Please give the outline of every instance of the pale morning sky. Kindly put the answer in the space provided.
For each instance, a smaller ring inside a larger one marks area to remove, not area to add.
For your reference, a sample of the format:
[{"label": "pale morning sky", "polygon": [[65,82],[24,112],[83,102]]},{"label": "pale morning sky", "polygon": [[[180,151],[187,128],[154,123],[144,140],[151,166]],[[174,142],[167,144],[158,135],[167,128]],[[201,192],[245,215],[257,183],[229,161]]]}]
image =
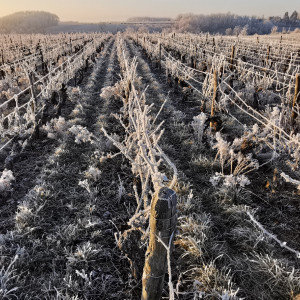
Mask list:
[{"label": "pale morning sky", "polygon": [[51,12],[57,14],[63,22],[71,20],[85,22],[116,21],[126,20],[128,17],[139,16],[168,17],[174,17],[181,13],[207,14],[212,13],[224,13],[229,12],[245,15],[252,15],[263,16],[278,15],[282,16],[286,10],[290,13],[294,10],[300,11],[300,0],[150,0],[145,1],[131,0],[0,0],[0,17],[19,11],[32,10],[41,10]]}]

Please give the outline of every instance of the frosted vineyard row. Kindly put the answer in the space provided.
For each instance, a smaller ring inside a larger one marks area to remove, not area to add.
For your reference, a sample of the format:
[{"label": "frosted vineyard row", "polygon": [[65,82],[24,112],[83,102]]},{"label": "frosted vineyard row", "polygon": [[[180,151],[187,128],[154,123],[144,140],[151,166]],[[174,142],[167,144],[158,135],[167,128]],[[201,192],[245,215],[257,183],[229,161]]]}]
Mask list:
[{"label": "frosted vineyard row", "polygon": [[100,34],[96,36],[95,35],[93,40],[89,42],[75,54],[69,57],[59,65],[53,69],[47,74],[34,82],[29,86],[0,105],[0,131],[1,137],[12,136],[19,134],[23,134],[27,132],[32,132],[33,126],[37,120],[37,118],[43,110],[46,104],[53,92],[58,91],[71,79],[72,79],[79,70],[86,65],[86,61],[95,53],[99,45],[100,45],[111,35],[104,35]]},{"label": "frosted vineyard row", "polygon": [[[300,153],[300,137],[292,132],[289,134],[283,128],[283,121],[287,108],[283,106],[280,109],[274,106],[273,110],[267,107],[263,113],[257,111],[248,104],[246,99],[241,98],[241,94],[233,89],[227,82],[228,73],[232,72],[230,63],[225,63],[217,57],[213,59],[210,72],[199,71],[187,66],[173,57],[163,48],[161,44],[153,44],[145,39],[141,38],[138,42],[152,59],[159,60],[164,67],[167,76],[171,74],[173,78],[179,78],[187,83],[191,89],[197,91],[206,101],[210,101],[210,109],[217,103],[212,103],[212,99],[216,98],[215,83],[215,77],[212,70],[219,70],[222,64],[224,77],[219,78],[218,89],[221,94],[221,99],[219,99],[219,112],[227,111],[229,115],[232,108],[228,107],[229,100],[237,109],[242,111],[253,119],[254,123],[253,127],[246,126],[243,134],[240,138],[236,138],[230,143],[223,139],[221,133],[217,132],[215,137],[217,141],[212,149],[217,149],[216,159],[219,158],[221,166],[221,173],[218,173],[209,180],[215,186],[229,188],[241,189],[251,183],[245,175],[259,168],[277,158],[281,155],[286,158],[288,153],[289,158],[285,163],[293,175],[299,176],[297,169]],[[240,152],[243,142],[255,140],[258,153],[262,150],[262,147],[268,147],[271,151],[265,163],[260,163],[250,155],[245,155]],[[282,242],[273,234],[267,231],[254,217],[249,211],[247,213],[250,219],[263,233],[286,249],[300,258],[300,252],[288,246],[286,242]],[[194,117],[194,121],[191,124],[194,130],[198,143],[201,142],[207,117],[203,112],[199,115]],[[292,178],[283,172],[280,173],[281,177],[286,181],[296,185],[298,189],[300,181]],[[205,74],[204,81],[200,82],[199,78],[195,78],[197,73]],[[225,173],[225,166],[231,166],[229,174]],[[191,81],[199,85],[200,90],[191,84]],[[230,90],[230,93],[225,91],[226,88]],[[135,36],[130,38],[136,40]],[[287,115],[290,116],[290,110]],[[288,122],[291,120],[284,120]]]},{"label": "frosted vineyard row", "polygon": [[[182,41],[187,45],[195,45],[197,44],[201,47],[209,47],[210,51],[216,50],[216,51],[220,50],[223,51],[226,49],[231,51],[232,44],[241,49],[241,51],[245,51],[252,56],[253,52],[259,55],[263,59],[268,55],[270,59],[274,58],[278,59],[290,59],[292,54],[292,56],[299,56],[294,59],[299,63],[300,59],[299,53],[300,43],[292,45],[291,42],[283,42],[278,36],[277,40],[268,39],[265,35],[263,38],[259,37],[246,37],[244,36],[234,37],[201,35],[189,34],[176,34],[176,36],[173,35],[173,37]],[[270,48],[269,54],[268,51],[269,46]],[[249,51],[253,51],[250,54]]]},{"label": "frosted vineyard row", "polygon": [[[21,52],[16,60],[10,60],[6,57],[3,51],[2,56],[0,62],[0,70],[4,71],[4,72],[9,74],[14,72],[16,68],[20,68],[24,65],[32,64],[33,61],[37,61],[41,59],[48,61],[55,61],[56,58],[65,55],[76,52],[80,48],[88,42],[92,41],[96,35],[92,34],[86,34],[73,40],[71,37],[66,36],[64,40],[60,41],[60,39],[56,40],[49,40],[42,43],[39,41],[35,46],[35,48],[32,54],[28,54]],[[27,49],[25,45],[24,47]]]},{"label": "frosted vineyard row", "polygon": [[[287,76],[286,79],[279,76],[280,73],[276,72],[277,76],[268,74],[264,70],[264,75],[254,67],[257,66],[240,61],[235,66],[232,61],[228,60],[229,57],[224,55],[212,54],[209,56],[201,56],[197,58],[197,62],[192,67],[186,63],[187,59],[183,62],[178,59],[178,55],[175,57],[173,48],[178,49],[178,43],[173,43],[171,47],[170,44],[165,47],[163,40],[160,44],[163,46],[162,51],[164,58],[166,56],[173,61],[173,67],[180,65],[184,70],[183,75],[194,77],[198,74],[202,74],[205,79],[207,75],[210,76],[213,69],[218,70],[220,77],[226,78],[227,82],[231,75],[236,83],[241,82],[245,85],[252,86],[257,89],[269,90],[275,95],[280,95],[283,100],[283,104],[290,100],[293,96],[293,92],[295,87],[295,80],[296,74],[292,76]],[[153,43],[146,38],[140,38],[139,41],[140,45],[145,48],[146,51],[157,59],[158,59],[159,51],[157,44]],[[180,48],[183,53],[187,53],[185,48]],[[202,67],[204,63],[207,71],[204,71]],[[283,79],[288,81],[285,83],[281,81]],[[252,68],[248,68],[245,66],[252,66]],[[199,77],[198,81],[204,78]],[[203,82],[197,82],[202,85]],[[190,54],[191,58],[194,54]],[[179,57],[183,55],[180,53]]]},{"label": "frosted vineyard row", "polygon": [[1,44],[0,51],[0,64],[2,65],[6,64],[10,65],[40,55],[40,51],[45,52],[52,50],[60,46],[66,45],[67,48],[71,44],[75,46],[82,44],[82,41],[88,39],[92,38],[94,34],[70,34],[48,35],[37,34],[27,35],[9,34],[11,35],[0,35],[0,40]]},{"label": "frosted vineyard row", "polygon": [[[126,133],[122,142],[117,140],[103,129],[105,134],[121,152],[132,163],[132,172],[140,178],[143,189],[140,196],[136,196],[137,206],[136,214],[129,223],[132,225],[135,220],[144,213],[149,213],[151,194],[157,192],[161,187],[165,186],[164,182],[169,182],[169,187],[173,188],[177,180],[177,170],[175,166],[166,155],[159,146],[159,141],[164,131],[162,128],[163,122],[157,125],[155,123],[161,111],[161,109],[155,116],[151,117],[153,104],[147,106],[145,92],[141,90],[141,79],[136,74],[137,63],[135,58],[130,61],[125,43],[121,37],[118,37],[117,45],[118,57],[121,66],[122,74],[122,80],[112,87],[107,87],[102,90],[101,96],[109,99],[113,97],[118,97],[122,99],[123,103],[122,115],[117,116]],[[158,170],[163,166],[173,171],[173,177],[169,179]],[[150,186],[150,181],[152,182],[154,190],[152,192]]]},{"label": "frosted vineyard row", "polygon": [[[186,62],[190,61],[192,63],[190,65],[194,68],[198,65],[199,69],[204,71],[211,68],[211,63],[213,59],[217,57],[221,60],[226,60],[232,64],[231,69],[233,65],[239,69],[239,74],[241,74],[240,80],[242,80],[244,74],[250,75],[251,74],[255,76],[251,76],[256,79],[254,83],[258,88],[262,85],[261,81],[271,84],[275,83],[277,90],[284,88],[289,88],[291,82],[294,82],[295,78],[296,70],[293,71],[293,75],[272,70],[262,66],[253,64],[248,62],[245,62],[240,59],[233,58],[225,54],[221,54],[209,51],[205,48],[201,49],[197,52],[195,51],[191,51],[184,45],[174,41],[178,52],[185,56],[183,61]],[[173,47],[167,44],[163,43],[166,49],[174,56],[176,56],[176,52],[174,52]],[[224,73],[224,68],[220,71]],[[177,54],[177,59],[179,58]],[[262,80],[257,80],[259,78]]]},{"label": "frosted vineyard row", "polygon": [[193,40],[184,41],[185,39],[181,40],[177,38],[175,40],[172,36],[166,37],[162,37],[149,35],[148,39],[157,44],[159,39],[166,49],[180,52],[182,61],[191,62],[191,65],[195,64],[198,58],[202,61],[209,61],[211,57],[218,55],[223,57],[228,60],[237,65],[242,64],[249,69],[253,68],[265,76],[280,76],[283,83],[290,79],[295,77],[295,74],[299,72],[300,68],[299,62],[296,61],[298,54],[292,55],[288,58],[284,58],[280,57],[273,60],[267,52],[261,58],[258,54],[253,55],[254,50],[248,50],[249,55],[240,49],[240,44],[235,42],[224,48],[216,46],[215,41],[213,46],[208,43],[198,44]]},{"label": "frosted vineyard row", "polygon": [[[167,78],[171,76],[177,80],[183,81],[187,82],[187,88],[198,92],[202,98],[202,105],[217,106],[220,112],[225,112],[237,120],[244,127],[243,121],[237,119],[231,113],[234,106],[239,111],[251,118],[252,122],[248,123],[244,135],[241,140],[250,138],[251,126],[254,126],[252,130],[256,137],[257,143],[268,147],[270,152],[266,163],[271,161],[281,155],[288,155],[287,165],[290,170],[295,176],[300,177],[296,171],[300,155],[300,135],[296,133],[299,127],[299,119],[291,120],[292,113],[299,114],[299,109],[298,105],[292,107],[293,98],[298,96],[293,94],[295,81],[290,80],[288,86],[284,89],[278,78],[274,87],[274,78],[270,78],[266,76],[262,77],[253,70],[249,71],[244,69],[240,65],[233,68],[231,62],[227,60],[224,56],[216,55],[212,56],[209,62],[205,61],[209,71],[204,71],[193,68],[177,59],[172,56],[172,47],[169,46],[168,51],[164,49],[163,42],[156,44],[144,37],[140,37],[137,42],[145,49],[151,59],[160,60],[165,69]],[[263,107],[258,110],[250,99],[257,93],[257,87],[260,87],[263,95],[267,100]],[[212,105],[212,100],[216,91],[214,86],[218,87],[219,100]],[[222,70],[222,73],[218,72],[218,77],[215,81],[214,71]],[[274,97],[280,98],[280,103],[273,102]],[[235,84],[230,81],[231,75],[235,77]],[[136,40],[136,36],[131,36],[132,39]],[[173,47],[176,48],[175,42]]]},{"label": "frosted vineyard row", "polygon": [[[224,61],[224,62],[228,68],[228,62],[238,68],[238,72],[239,76],[238,81],[243,81],[246,85],[250,80],[256,88],[270,86],[275,83],[277,91],[281,90],[285,92],[283,88],[292,88],[292,84],[294,84],[295,77],[271,70],[236,59],[232,59],[225,55],[211,52],[207,53],[206,49],[203,49],[196,54],[194,50],[190,52],[186,46],[180,45],[176,42],[170,41],[166,44],[164,39],[161,43],[166,49],[169,52],[177,59],[179,59],[183,56],[188,56],[180,61],[186,62],[190,61],[193,69],[196,68],[203,71],[206,69],[210,70],[212,66],[212,60],[218,59]],[[148,48],[147,51],[156,51],[152,45],[146,42],[144,37],[144,41],[140,39],[140,43],[145,47]],[[221,67],[221,72],[227,71],[222,65]]]},{"label": "frosted vineyard row", "polygon": [[92,41],[97,35],[90,34],[88,35],[79,37],[76,39],[71,39],[72,35],[64,37],[70,41],[67,43],[63,40],[58,44],[59,39],[53,41],[49,35],[49,40],[42,45],[38,43],[37,49],[35,54],[27,56],[23,56],[23,58],[8,64],[4,64],[0,65],[0,104],[4,102],[15,94],[20,92],[29,86],[28,74],[33,73],[36,79],[45,75],[50,71],[66,61],[71,56],[80,50],[88,43]]},{"label": "frosted vineyard row", "polygon": [[[108,85],[102,89],[100,96],[108,102],[118,99],[122,101],[122,107],[119,114],[113,114],[118,121],[124,133],[120,135],[113,132],[109,132],[104,128],[101,129],[105,136],[120,151],[112,155],[110,152],[106,157],[102,156],[101,160],[111,159],[120,154],[127,158],[134,176],[138,178],[139,184],[133,181],[133,188],[137,207],[134,214],[127,223],[131,229],[126,231],[123,235],[119,236],[118,244],[122,246],[122,239],[126,237],[126,232],[133,230],[138,231],[142,233],[142,239],[147,239],[151,234],[149,231],[149,223],[151,204],[155,195],[157,195],[162,188],[168,186],[171,190],[177,182],[177,170],[175,166],[164,152],[160,146],[160,140],[164,132],[163,126],[164,122],[157,124],[156,123],[165,103],[165,101],[159,110],[154,113],[154,104],[148,105],[146,97],[146,90],[143,90],[142,78],[137,75],[137,57],[130,59],[130,54],[124,41],[119,34],[117,37],[117,53],[118,59],[121,69],[121,80],[113,86]],[[79,143],[82,141],[101,142],[97,137],[80,126],[74,126],[69,130],[76,135],[75,141]],[[167,249],[169,263],[170,261],[170,249],[169,244],[173,240],[175,232],[173,232],[170,238],[162,236],[163,244]],[[170,275],[169,285],[171,288],[170,292],[173,296],[173,288]],[[143,275],[143,280],[152,275],[147,273]],[[170,262],[169,264],[169,272],[171,275]],[[139,192],[138,185],[142,187]],[[146,272],[149,271],[146,267]]]},{"label": "frosted vineyard row", "polygon": [[[213,37],[213,42],[202,43],[198,44],[196,38],[191,41],[191,40],[180,39],[171,37],[161,37],[160,40],[165,43],[165,45],[168,49],[168,42],[174,49],[173,44],[177,47],[180,52],[188,58],[200,56],[205,56],[207,53],[212,56],[217,54],[222,55],[236,63],[240,60],[249,66],[257,67],[256,68],[265,73],[270,72],[277,73],[284,76],[294,76],[298,72],[300,67],[298,59],[299,59],[299,53],[290,53],[288,58],[280,56],[276,57],[272,57],[273,52],[277,50],[280,51],[280,47],[275,46],[275,48],[268,47],[264,52],[264,56],[257,53],[261,46],[259,43],[256,48],[243,50],[241,42],[235,41],[225,47],[221,44],[217,45]],[[158,37],[153,41],[157,42]]]},{"label": "frosted vineyard row", "polygon": [[[163,236],[153,236],[153,232],[149,231],[150,225],[152,218],[156,218],[151,211],[151,205],[154,200],[154,196],[158,194],[162,187],[168,186],[172,190],[177,182],[177,168],[164,152],[160,146],[160,140],[164,132],[163,123],[155,124],[164,106],[165,102],[162,105],[159,111],[154,114],[152,111],[154,104],[148,105],[146,100],[145,90],[142,90],[142,79],[137,74],[137,58],[131,59],[126,44],[122,38],[118,35],[117,40],[117,52],[122,74],[122,80],[112,87],[107,87],[102,90],[101,96],[110,101],[114,96],[123,100],[123,106],[121,110],[121,115],[116,116],[124,130],[125,134],[122,140],[116,139],[114,135],[108,134],[103,127],[102,130],[107,138],[113,143],[128,160],[131,165],[132,172],[140,181],[141,190],[139,193],[136,183],[134,183],[135,196],[137,203],[137,207],[135,213],[131,218],[128,223],[132,230],[137,230],[142,232],[142,240],[150,236],[150,242],[157,239],[165,248],[167,252],[169,280],[170,299],[174,299],[174,290],[172,282],[171,265],[170,261],[171,251],[171,244],[175,235],[175,228],[170,238]],[[143,276],[143,295],[149,292],[145,287],[148,279],[153,276],[147,257],[153,255],[153,250],[150,245],[147,251],[144,271]],[[169,174],[162,173],[162,170],[168,170]],[[121,242],[122,236],[119,237]]]},{"label": "frosted vineyard row", "polygon": [[[246,185],[251,184],[246,175],[262,166],[250,155],[243,155],[239,150],[244,140],[258,139],[260,143],[264,144],[270,139],[273,143],[274,133],[272,125],[266,131],[263,126],[261,127],[256,124],[252,128],[248,128],[240,138],[235,138],[232,143],[226,141],[220,132],[215,135],[216,142],[212,148],[217,150],[217,154],[216,159],[219,158],[222,171],[211,178],[211,183],[214,183],[216,189],[228,190],[233,189],[239,193]],[[161,45],[161,52],[158,45],[154,45],[154,47],[150,46],[148,54],[154,62],[159,60],[166,71],[166,75],[170,74],[170,70],[174,70],[173,78],[180,78],[181,81],[187,81],[189,85],[192,77],[196,77],[196,83],[203,87],[203,83],[196,76],[193,69],[173,58],[169,54]],[[275,235],[270,232],[260,223],[256,219],[250,211],[246,211],[249,219],[260,233],[278,243],[281,247],[290,252],[299,259],[300,252],[288,246],[289,242],[284,242],[278,239]],[[206,116],[203,112],[199,115],[194,117],[194,121],[191,124],[195,132],[195,139],[197,139],[197,143],[201,143],[205,127]],[[213,94],[213,74],[209,72],[204,72],[207,79],[205,92],[207,92],[206,97],[206,101],[211,101]],[[171,279],[171,268],[169,268],[169,295],[170,299],[174,299],[174,291]],[[212,69],[217,66],[219,67],[218,63],[218,59],[212,63]],[[224,74],[231,69],[229,63],[224,69]],[[140,38],[139,43],[144,46],[146,43],[143,38]],[[207,139],[210,131],[206,129],[205,135]],[[228,174],[228,165],[231,166],[230,174]],[[183,88],[183,93],[191,87]],[[203,94],[203,89],[198,90]],[[134,41],[137,39],[133,36]],[[164,244],[166,248],[168,244]],[[276,153],[277,149],[276,150],[272,153]],[[226,165],[227,170],[224,169]],[[273,120],[277,118],[275,116]]]}]

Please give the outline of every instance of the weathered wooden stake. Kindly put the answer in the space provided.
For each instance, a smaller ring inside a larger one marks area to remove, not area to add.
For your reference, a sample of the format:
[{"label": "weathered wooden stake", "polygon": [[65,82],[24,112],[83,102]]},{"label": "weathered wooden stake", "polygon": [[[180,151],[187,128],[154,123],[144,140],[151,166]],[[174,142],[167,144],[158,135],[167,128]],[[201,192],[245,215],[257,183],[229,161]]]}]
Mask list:
[{"label": "weathered wooden stake", "polygon": [[2,64],[3,66],[5,62],[4,59],[4,52],[2,48],[1,50],[1,56]]},{"label": "weathered wooden stake", "polygon": [[162,55],[161,54],[162,50],[161,43],[159,43],[159,68],[161,71],[161,59]]},{"label": "weathered wooden stake", "polygon": [[128,104],[130,93],[132,89],[131,83],[130,79],[127,84],[127,87],[125,93],[125,104]]},{"label": "weathered wooden stake", "polygon": [[160,189],[160,190],[154,197],[151,204],[150,227],[150,236],[149,245],[146,254],[145,262],[142,281],[142,300],[157,300],[161,299],[165,274],[167,269],[167,250],[163,244],[158,240],[157,235],[161,239],[163,243],[168,246],[174,243],[169,240],[174,238],[174,234],[176,229],[177,217],[177,211],[176,207],[177,203],[177,199],[175,191],[165,187]]},{"label": "weathered wooden stake", "polygon": [[194,58],[195,57],[191,56],[191,68],[194,68]]},{"label": "weathered wooden stake", "polygon": [[297,118],[297,113],[295,111],[296,104],[299,104],[300,100],[300,74],[298,74],[300,73],[296,74],[295,93],[293,101],[292,110],[293,108],[292,113],[292,123],[294,123],[296,116]]},{"label": "weathered wooden stake", "polygon": [[33,77],[33,73],[30,73],[29,76],[30,86],[31,94],[33,99],[32,110],[34,114],[34,128],[32,136],[37,139],[39,138],[39,127],[37,115],[37,99],[36,94],[34,88]]},{"label": "weathered wooden stake", "polygon": [[265,62],[265,67],[264,71],[267,76],[267,71],[268,63],[270,52],[270,46],[268,46],[267,50],[267,54]]},{"label": "weathered wooden stake", "polygon": [[270,52],[271,46],[268,46],[267,52],[267,56],[266,63],[268,63]]},{"label": "weathered wooden stake", "polygon": [[214,128],[216,127],[215,124],[212,119],[213,119],[213,118],[215,114],[215,104],[217,93],[218,80],[217,77],[217,72],[218,71],[214,70],[214,89],[212,101],[211,108],[211,115],[210,128]]},{"label": "weathered wooden stake", "polygon": [[197,65],[198,55],[198,50],[196,45],[195,48],[195,52],[194,56],[195,56],[194,64],[194,68],[197,69]]},{"label": "weathered wooden stake", "polygon": [[230,62],[230,69],[233,70],[233,64],[235,52],[235,45],[233,45],[232,48]]},{"label": "weathered wooden stake", "polygon": [[63,106],[67,100],[67,89],[66,84],[62,83],[61,88],[58,93],[59,101],[57,105],[56,115],[58,118],[61,114],[61,111]]},{"label": "weathered wooden stake", "polygon": [[72,39],[70,37],[70,56],[72,53]]}]

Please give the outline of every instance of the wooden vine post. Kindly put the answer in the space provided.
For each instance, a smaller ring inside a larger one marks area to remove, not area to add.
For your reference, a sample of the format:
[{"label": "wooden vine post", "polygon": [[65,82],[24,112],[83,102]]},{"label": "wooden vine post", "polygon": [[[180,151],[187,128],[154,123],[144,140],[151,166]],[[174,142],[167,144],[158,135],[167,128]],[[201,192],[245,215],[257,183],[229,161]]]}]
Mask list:
[{"label": "wooden vine post", "polygon": [[162,50],[161,44],[159,41],[159,68],[161,71],[161,64]]},{"label": "wooden vine post", "polygon": [[4,65],[5,63],[4,56],[4,52],[2,48],[1,51],[1,64]]},{"label": "wooden vine post", "polygon": [[198,55],[198,50],[196,45],[195,47],[195,51],[194,58],[195,56],[194,63],[194,69],[197,69],[197,65]]},{"label": "wooden vine post", "polygon": [[268,60],[269,62],[270,52],[271,46],[268,46],[267,50],[267,54],[265,62],[265,67],[266,67],[264,71],[267,76]]},{"label": "wooden vine post", "polygon": [[37,139],[39,138],[39,127],[37,115],[37,97],[34,88],[33,77],[33,73],[30,73],[29,76],[30,86],[31,94],[33,99],[32,106],[32,111],[34,115],[34,128],[32,136]]},{"label": "wooden vine post", "polygon": [[233,66],[235,51],[235,45],[233,45],[232,48],[230,62],[230,70],[233,70]]},{"label": "wooden vine post", "polygon": [[45,76],[48,72],[47,64],[46,64],[44,60],[44,56],[42,50],[43,49],[40,49],[40,53],[42,68],[43,73]]},{"label": "wooden vine post", "polygon": [[211,107],[211,113],[210,128],[216,129],[216,125],[214,121],[213,121],[215,113],[215,105],[217,94],[218,81],[217,74],[217,70],[214,70],[214,79],[213,95]]},{"label": "wooden vine post", "polygon": [[72,53],[72,40],[70,37],[69,44],[70,50],[69,55],[73,54]]},{"label": "wooden vine post", "polygon": [[292,123],[293,125],[297,116],[297,112],[296,114],[295,109],[296,105],[300,103],[300,73],[299,73],[297,74],[296,74],[295,91],[293,102],[292,109]]},{"label": "wooden vine post", "polygon": [[267,49],[267,53],[266,64],[267,66],[269,58],[270,54],[271,46],[269,45]]},{"label": "wooden vine post", "polygon": [[213,51],[215,54],[216,43],[215,42],[215,38],[213,38]]},{"label": "wooden vine post", "polygon": [[[175,191],[165,187],[162,187],[154,197],[151,204],[150,227],[150,234],[149,245],[146,253],[142,281],[142,300],[159,300],[162,294],[165,274],[166,272],[168,263],[167,250],[165,246],[170,246],[170,251],[171,251],[176,228],[177,218],[177,199]],[[161,241],[165,244],[164,246]]]}]

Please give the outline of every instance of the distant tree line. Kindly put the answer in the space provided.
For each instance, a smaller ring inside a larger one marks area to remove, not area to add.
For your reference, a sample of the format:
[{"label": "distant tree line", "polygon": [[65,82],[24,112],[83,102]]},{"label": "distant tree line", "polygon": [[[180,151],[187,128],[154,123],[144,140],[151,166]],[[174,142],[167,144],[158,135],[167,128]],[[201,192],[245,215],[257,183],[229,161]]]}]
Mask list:
[{"label": "distant tree line", "polygon": [[258,18],[257,17],[239,16],[231,13],[223,14],[219,14],[203,15],[185,14],[179,15],[175,20],[176,22],[174,26],[176,31],[184,32],[186,31],[195,33],[204,32],[226,34],[230,35],[245,34],[243,35],[252,34],[266,34],[270,33],[274,25],[271,21]]},{"label": "distant tree line", "polygon": [[267,34],[275,32],[280,28],[287,27],[295,28],[300,27],[299,15],[296,10],[290,15],[286,12],[282,18],[278,17],[271,17],[267,19],[255,17],[243,16],[239,16],[231,13],[223,14],[198,15],[190,14],[180,14],[175,20],[175,24],[172,29],[179,32],[188,32],[197,33],[202,32],[217,33],[231,35],[238,35]]},{"label": "distant tree line", "polygon": [[42,32],[49,27],[53,26],[58,25],[59,19],[57,15],[46,12],[40,11],[26,11],[24,12],[19,12],[0,18],[0,33],[33,33]]}]

